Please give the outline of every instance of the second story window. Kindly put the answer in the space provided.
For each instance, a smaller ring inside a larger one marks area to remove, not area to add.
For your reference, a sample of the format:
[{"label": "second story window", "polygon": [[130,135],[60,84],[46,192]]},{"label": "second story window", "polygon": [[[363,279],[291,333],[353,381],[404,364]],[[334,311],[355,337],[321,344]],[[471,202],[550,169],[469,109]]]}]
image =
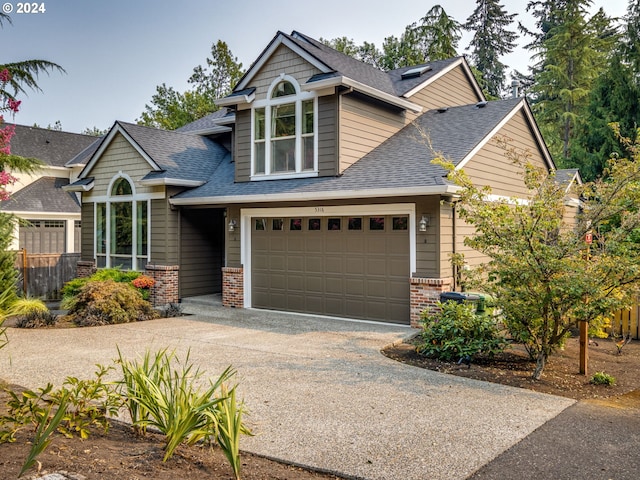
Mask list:
[{"label": "second story window", "polygon": [[313,93],[301,92],[298,84],[293,78],[283,75],[270,86],[266,100],[256,101],[252,113],[252,138],[253,142],[252,157],[252,179],[283,178],[291,176],[309,176],[317,174],[316,119],[316,99]]}]

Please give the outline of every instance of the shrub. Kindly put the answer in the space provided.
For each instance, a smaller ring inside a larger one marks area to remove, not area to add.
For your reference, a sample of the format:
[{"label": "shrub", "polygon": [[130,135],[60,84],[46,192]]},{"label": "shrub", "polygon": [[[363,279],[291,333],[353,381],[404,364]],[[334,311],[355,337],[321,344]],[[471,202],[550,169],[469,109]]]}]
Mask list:
[{"label": "shrub", "polygon": [[65,308],[72,309],[74,305],[76,297],[87,283],[98,281],[106,281],[110,280],[119,283],[130,283],[142,275],[139,271],[127,271],[116,268],[105,268],[97,271],[89,277],[76,278],[68,282],[62,287],[61,292],[63,296],[62,305]]},{"label": "shrub", "polygon": [[56,325],[58,321],[58,316],[48,311],[42,312],[33,312],[18,316],[15,326],[18,328],[37,328],[50,327]]},{"label": "shrub", "polygon": [[73,306],[69,313],[72,321],[79,326],[93,326],[134,322],[157,318],[159,315],[148,302],[144,301],[140,293],[129,285],[109,280],[105,281],[93,281],[86,284],[77,295]]},{"label": "shrub", "polygon": [[250,434],[249,429],[242,423],[243,406],[236,403],[235,396],[235,387],[228,391],[224,384],[231,379],[235,372],[229,367],[221,374],[215,382],[209,381],[209,388],[201,388],[198,384],[203,374],[189,362],[189,353],[183,363],[173,353],[163,349],[152,355],[148,350],[141,362],[134,362],[123,359],[121,353],[118,361],[122,366],[123,378],[120,390],[135,426],[143,433],[148,425],[157,429],[166,437],[164,461],[170,458],[181,443],[192,444],[199,441],[216,441],[222,449],[234,471],[236,478],[240,476],[239,447],[240,434]]},{"label": "shrub", "polygon": [[492,356],[505,350],[507,343],[505,338],[491,316],[474,314],[474,306],[467,304],[461,304],[454,302],[438,303],[439,312],[431,315],[425,312],[422,316],[423,331],[421,335],[422,342],[417,348],[418,352],[426,356],[447,361],[472,357],[477,354],[482,353]]},{"label": "shrub", "polygon": [[603,372],[595,372],[591,379],[589,383],[596,385],[600,385],[613,386],[617,380],[611,375],[607,374]]},{"label": "shrub", "polygon": [[181,304],[175,303],[169,303],[166,307],[162,309],[161,314],[162,318],[169,318],[178,317],[183,315],[183,308]]}]

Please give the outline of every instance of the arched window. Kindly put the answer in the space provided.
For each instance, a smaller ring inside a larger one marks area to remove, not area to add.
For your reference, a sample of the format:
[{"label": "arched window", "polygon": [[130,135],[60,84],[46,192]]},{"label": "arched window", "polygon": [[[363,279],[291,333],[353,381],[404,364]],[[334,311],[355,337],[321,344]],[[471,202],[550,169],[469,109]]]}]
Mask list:
[{"label": "arched window", "polygon": [[292,77],[281,75],[281,77],[273,82],[268,91],[267,99],[256,102],[252,111],[253,125],[252,178],[258,179],[270,176],[285,176],[317,173],[316,134],[316,96],[311,92],[302,92],[297,83]]},{"label": "arched window", "polygon": [[131,180],[125,176],[120,174],[112,180],[107,201],[96,203],[95,217],[96,221],[95,230],[95,243],[96,261],[98,267],[119,267],[126,270],[143,270],[149,260],[148,255],[148,200],[141,199],[136,194]]}]

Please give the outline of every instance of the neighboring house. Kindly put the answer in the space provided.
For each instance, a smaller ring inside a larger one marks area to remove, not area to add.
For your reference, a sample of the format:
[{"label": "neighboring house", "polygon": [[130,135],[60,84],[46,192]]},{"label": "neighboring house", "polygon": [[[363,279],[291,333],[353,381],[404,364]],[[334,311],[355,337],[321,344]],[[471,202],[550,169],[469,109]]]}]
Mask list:
[{"label": "neighboring house", "polygon": [[15,124],[15,134],[11,140],[11,152],[16,155],[40,160],[43,165],[37,172],[31,175],[15,172],[18,182],[11,187],[11,198],[0,203],[0,211],[14,214],[23,221],[17,223],[12,248],[17,250],[24,248],[29,254],[50,253],[66,253],[79,252],[80,226],[81,219],[79,198],[75,193],[63,191],[63,187],[74,181],[84,165],[67,166],[68,162],[82,152],[89,153],[96,145],[97,137]]},{"label": "neighboring house", "polygon": [[466,171],[477,185],[491,185],[494,195],[523,198],[528,194],[520,172],[494,143],[494,136],[508,136],[514,146],[528,149],[534,163],[551,171],[555,168],[525,98],[487,102],[463,57],[384,72],[344,55],[296,31],[289,35],[278,32],[228,97],[218,100],[222,110],[171,133],[117,121],[70,189],[82,193],[82,260],[78,271],[84,275],[96,267],[117,266],[145,271],[158,281],[151,297],[158,304],[204,294],[221,293],[224,306],[272,309],[352,318],[417,324],[420,311],[436,302],[441,291],[456,289],[449,255],[464,251],[470,264],[484,260],[463,245],[464,236],[472,232],[456,216],[456,186],[446,180],[445,171],[431,162],[438,152]]}]

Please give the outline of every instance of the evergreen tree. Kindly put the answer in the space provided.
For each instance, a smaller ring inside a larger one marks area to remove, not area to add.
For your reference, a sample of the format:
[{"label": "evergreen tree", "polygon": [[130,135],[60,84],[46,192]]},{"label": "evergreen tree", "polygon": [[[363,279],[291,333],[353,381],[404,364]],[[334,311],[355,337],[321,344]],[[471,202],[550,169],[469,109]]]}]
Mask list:
[{"label": "evergreen tree", "polygon": [[145,110],[137,120],[138,124],[169,130],[173,130],[214,112],[218,109],[215,100],[228,94],[243,75],[242,65],[232,54],[225,42],[219,41],[211,46],[211,57],[206,59],[206,68],[201,65],[194,68],[191,76],[188,81],[194,88],[181,93],[163,83],[156,87],[156,93],[152,96],[151,103],[145,105]]},{"label": "evergreen tree", "polygon": [[454,57],[458,55],[457,51],[458,43],[461,38],[461,25],[452,16],[451,18],[439,4],[431,8],[414,29],[417,35],[417,39],[419,47],[425,59],[431,61],[446,59]]},{"label": "evergreen tree", "polygon": [[633,72],[635,72],[636,80],[640,79],[640,3],[636,0],[629,0],[629,4],[627,10],[627,14],[625,18],[626,24],[624,35],[624,55],[626,60],[631,66]]},{"label": "evergreen tree", "polygon": [[590,19],[587,18],[587,9],[591,4],[591,0],[568,0],[562,4],[562,10],[551,10],[550,16],[553,20],[553,25],[544,36],[540,45],[536,49],[540,61],[534,77],[535,83],[532,87],[534,112],[553,156],[560,165],[566,164],[572,154],[571,150],[577,124],[581,116],[585,115],[591,89],[595,80],[603,71],[606,59],[605,48],[614,40],[606,37],[611,31],[611,20],[601,11]]},{"label": "evergreen tree", "polygon": [[497,0],[477,0],[475,9],[463,26],[464,29],[475,33],[467,49],[472,48],[471,62],[480,72],[484,81],[484,85],[489,95],[495,97],[500,97],[505,88],[505,75],[506,65],[500,62],[500,57],[513,51],[516,45],[517,34],[507,28],[513,23],[516,14],[508,14]]}]

